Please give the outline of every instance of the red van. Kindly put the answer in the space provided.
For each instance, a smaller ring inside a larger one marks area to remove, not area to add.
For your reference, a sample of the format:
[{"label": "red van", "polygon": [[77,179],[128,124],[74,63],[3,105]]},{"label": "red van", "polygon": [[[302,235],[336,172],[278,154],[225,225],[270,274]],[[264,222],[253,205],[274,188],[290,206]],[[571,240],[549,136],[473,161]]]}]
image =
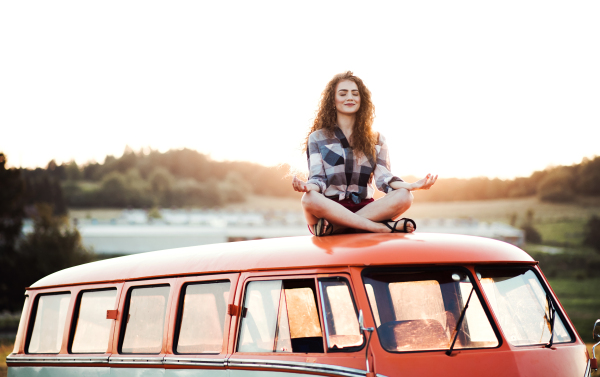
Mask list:
[{"label": "red van", "polygon": [[7,359],[10,376],[233,376],[437,376],[590,376],[592,364],[585,346],[535,261],[522,250],[507,243],[478,237],[417,233],[413,234],[360,234],[323,237],[295,237],[210,245],[152,252],[105,260],[63,270],[45,277],[26,290],[25,304],[13,353]]}]

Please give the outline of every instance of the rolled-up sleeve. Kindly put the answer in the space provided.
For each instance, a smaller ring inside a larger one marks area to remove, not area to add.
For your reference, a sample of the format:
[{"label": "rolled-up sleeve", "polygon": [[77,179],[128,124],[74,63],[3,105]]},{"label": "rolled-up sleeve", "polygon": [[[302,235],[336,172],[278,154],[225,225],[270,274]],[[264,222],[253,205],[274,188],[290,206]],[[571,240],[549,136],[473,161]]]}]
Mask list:
[{"label": "rolled-up sleeve", "polygon": [[314,184],[320,187],[320,193],[324,193],[327,187],[327,179],[322,157],[316,140],[315,139],[315,135],[313,132],[309,137],[307,148],[308,161],[309,173],[309,178],[306,184]]},{"label": "rolled-up sleeve", "polygon": [[373,173],[376,186],[382,192],[388,193],[394,190],[390,185],[393,182],[398,181],[403,182],[403,180],[391,173],[391,168],[388,147],[385,138],[380,133],[378,143],[376,148],[377,150],[377,157],[376,166]]}]

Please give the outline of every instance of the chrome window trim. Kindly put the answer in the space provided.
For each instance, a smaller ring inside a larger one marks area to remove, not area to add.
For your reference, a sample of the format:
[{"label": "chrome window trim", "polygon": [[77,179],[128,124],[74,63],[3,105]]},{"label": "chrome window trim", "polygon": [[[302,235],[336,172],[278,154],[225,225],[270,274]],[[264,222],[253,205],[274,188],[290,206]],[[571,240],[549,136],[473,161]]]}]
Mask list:
[{"label": "chrome window trim", "polygon": [[283,369],[292,370],[313,372],[331,374],[340,376],[351,377],[365,376],[367,371],[357,369],[326,364],[309,363],[305,362],[281,361],[269,359],[270,360],[252,359],[230,359],[228,362],[228,366],[235,367],[254,367],[276,369]]},{"label": "chrome window trim", "polygon": [[223,358],[201,358],[179,357],[164,357],[164,365],[189,365],[221,367],[227,367],[227,360]]},{"label": "chrome window trim", "polygon": [[28,355],[20,357],[15,357],[14,354],[10,354],[6,359],[7,364],[12,363],[41,363],[48,364],[46,363],[59,364],[63,363],[66,364],[86,364],[109,363],[109,356],[96,356],[98,357],[90,356],[32,356]]},{"label": "chrome window trim", "polygon": [[163,365],[164,356],[133,356],[129,357],[117,356],[112,356],[108,359],[110,364],[138,364]]},{"label": "chrome window trim", "polygon": [[[327,322],[326,313],[323,313],[323,320],[325,329],[326,339],[327,348],[331,350],[331,347],[329,337],[329,331]],[[322,280],[318,279],[321,305],[322,310],[324,310],[325,306],[324,298],[323,293]]]}]

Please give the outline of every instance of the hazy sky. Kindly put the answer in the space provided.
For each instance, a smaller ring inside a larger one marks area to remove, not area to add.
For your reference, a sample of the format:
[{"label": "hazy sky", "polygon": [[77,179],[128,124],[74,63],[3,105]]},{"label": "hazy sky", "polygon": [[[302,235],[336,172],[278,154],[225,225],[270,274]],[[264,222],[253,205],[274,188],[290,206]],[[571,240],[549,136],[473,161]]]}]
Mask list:
[{"label": "hazy sky", "polygon": [[126,145],[136,150],[146,146],[163,151],[173,148],[193,148],[217,159],[249,160],[268,165],[288,163],[304,169],[306,160],[299,149],[326,83],[335,73],[350,70],[363,79],[372,92],[377,114],[375,128],[385,135],[390,145],[393,171],[398,175],[437,173],[444,177],[503,177],[525,176],[548,165],[571,164],[600,153],[600,1],[588,1],[298,1],[62,1],[0,1],[0,150],[7,154],[10,166],[45,166],[49,160],[102,161],[107,154],[121,155]]}]

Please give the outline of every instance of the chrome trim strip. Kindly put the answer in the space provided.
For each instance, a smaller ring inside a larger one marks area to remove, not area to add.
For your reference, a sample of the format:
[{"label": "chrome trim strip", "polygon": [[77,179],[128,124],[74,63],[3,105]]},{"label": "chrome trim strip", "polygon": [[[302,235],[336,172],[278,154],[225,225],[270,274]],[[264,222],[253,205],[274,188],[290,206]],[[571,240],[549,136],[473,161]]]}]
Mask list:
[{"label": "chrome trim strip", "polygon": [[584,373],[584,377],[590,377],[591,375],[591,361],[589,358],[588,360],[585,372]]},{"label": "chrome trim strip", "polygon": [[163,363],[166,365],[187,365],[194,366],[192,365],[203,366],[226,367],[227,363],[226,364],[226,359],[202,358],[177,357],[176,357],[165,357]]},{"label": "chrome trim strip", "polygon": [[33,363],[37,364],[41,363],[64,364],[84,364],[109,363],[109,356],[99,356],[95,357],[85,356],[34,356],[28,355],[20,357],[17,357],[12,354],[6,357],[6,363]]},{"label": "chrome trim strip", "polygon": [[228,366],[233,367],[254,367],[276,369],[282,369],[304,371],[323,373],[349,377],[364,377],[367,373],[363,370],[332,365],[302,362],[283,361],[273,360],[247,359],[228,359]]},{"label": "chrome trim strip", "polygon": [[164,356],[155,357],[149,356],[143,357],[145,356],[129,357],[112,356],[108,359],[110,364],[144,364],[159,365],[163,364]]}]

